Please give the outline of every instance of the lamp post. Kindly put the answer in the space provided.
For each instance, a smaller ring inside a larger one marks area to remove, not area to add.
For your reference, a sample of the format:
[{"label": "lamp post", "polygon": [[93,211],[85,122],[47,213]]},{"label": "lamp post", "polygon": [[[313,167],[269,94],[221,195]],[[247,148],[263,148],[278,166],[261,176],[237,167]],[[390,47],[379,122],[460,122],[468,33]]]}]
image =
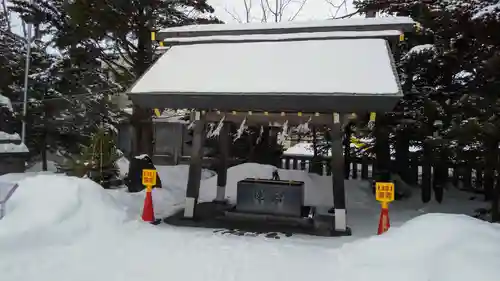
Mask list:
[{"label": "lamp post", "polygon": [[[23,116],[22,123],[21,140],[23,144],[25,143],[26,133],[26,126],[27,104],[28,89],[29,77],[30,62],[31,54],[31,50],[32,24],[27,22],[26,54],[25,74],[24,79],[23,105]],[[28,0],[28,4],[32,4],[32,0]]]}]

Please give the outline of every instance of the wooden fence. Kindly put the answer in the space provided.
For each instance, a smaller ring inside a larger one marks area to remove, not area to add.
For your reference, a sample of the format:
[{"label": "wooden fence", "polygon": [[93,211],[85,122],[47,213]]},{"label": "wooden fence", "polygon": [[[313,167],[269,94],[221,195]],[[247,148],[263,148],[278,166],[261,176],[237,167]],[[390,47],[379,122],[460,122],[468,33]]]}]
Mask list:
[{"label": "wooden fence", "polygon": [[[480,165],[466,165],[448,164],[448,181],[459,188],[482,193],[485,189],[484,167]],[[366,158],[351,158],[350,163],[345,168],[345,179],[363,179],[370,180],[373,176],[374,159]],[[417,185],[421,186],[427,184],[431,184],[433,176],[433,167],[428,167],[428,169],[424,169],[424,165],[421,162],[410,159],[409,168],[408,166],[406,178],[409,184]],[[311,156],[287,155],[282,155],[280,168],[290,170],[305,170],[309,172],[313,172],[313,162]],[[328,157],[319,157],[317,161],[319,166],[316,171],[320,171],[318,174],[327,176],[331,175],[330,160]],[[393,168],[396,163],[393,160]]]}]

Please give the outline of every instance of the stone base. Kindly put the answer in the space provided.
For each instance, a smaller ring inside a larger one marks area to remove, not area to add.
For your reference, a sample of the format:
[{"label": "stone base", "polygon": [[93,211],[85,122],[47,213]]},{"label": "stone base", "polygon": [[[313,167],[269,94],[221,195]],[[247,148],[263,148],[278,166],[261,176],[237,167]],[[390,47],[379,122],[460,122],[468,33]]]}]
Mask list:
[{"label": "stone base", "polygon": [[227,199],[221,200],[214,199],[212,202],[212,203],[220,205],[224,205],[228,206],[229,205],[229,201]]},{"label": "stone base", "polygon": [[26,161],[28,158],[28,153],[0,153],[0,175],[11,173],[24,173],[26,170]]},{"label": "stone base", "polygon": [[211,228],[217,231],[224,229],[230,232],[260,234],[283,233],[287,236],[294,234],[303,234],[326,237],[347,236],[351,235],[351,229],[341,232],[332,229],[333,224],[329,223],[323,224],[318,224],[311,218],[301,218],[266,215],[252,214],[235,212],[234,207],[228,204],[223,205],[212,202],[205,202],[196,205],[195,217],[191,220],[183,217],[184,210],[179,211],[173,215],[164,219],[165,223],[176,226]]}]

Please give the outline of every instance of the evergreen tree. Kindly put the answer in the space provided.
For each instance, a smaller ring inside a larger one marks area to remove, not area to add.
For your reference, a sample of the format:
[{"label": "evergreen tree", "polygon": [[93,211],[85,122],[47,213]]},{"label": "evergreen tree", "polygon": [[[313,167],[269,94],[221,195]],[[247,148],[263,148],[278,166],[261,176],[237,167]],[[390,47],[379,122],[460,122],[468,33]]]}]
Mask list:
[{"label": "evergreen tree", "polygon": [[[40,33],[49,34],[53,37],[53,43],[59,49],[64,50],[79,47],[86,56],[91,56],[91,61],[97,60],[106,65],[116,79],[124,84],[121,86],[128,87],[136,79],[145,72],[154,59],[155,55],[155,49],[152,44],[150,35],[151,31],[171,26],[200,23],[220,23],[214,17],[205,17],[201,15],[213,12],[213,8],[207,4],[205,0],[188,1],[184,0],[164,1],[157,0],[125,1],[118,0],[92,1],[36,0],[31,4],[21,0],[14,0],[15,10],[21,13],[24,18],[33,22],[40,27]],[[151,117],[152,113],[149,109],[135,107],[132,118],[132,123],[136,129],[136,136],[134,154],[152,154],[152,142],[153,134]]]},{"label": "evergreen tree", "polygon": [[[448,177],[443,162],[450,161],[457,163],[476,163],[484,159],[490,163],[494,163],[485,152],[494,148],[499,139],[498,121],[499,107],[499,69],[498,56],[500,49],[499,39],[495,34],[499,27],[500,10],[496,0],[449,1],[445,0],[417,1],[409,0],[385,1],[373,0],[354,3],[360,11],[375,10],[385,13],[411,17],[423,26],[418,33],[406,34],[406,40],[399,45],[401,52],[398,63],[405,96],[393,112],[388,114],[392,123],[388,124],[392,134],[426,148],[423,153],[429,161],[433,162],[435,178],[443,169],[443,177]],[[442,187],[435,187],[435,194],[438,201],[442,193]],[[424,201],[430,200],[430,192],[425,190]],[[408,154],[407,145],[401,148]],[[405,167],[398,163],[397,167]]]}]

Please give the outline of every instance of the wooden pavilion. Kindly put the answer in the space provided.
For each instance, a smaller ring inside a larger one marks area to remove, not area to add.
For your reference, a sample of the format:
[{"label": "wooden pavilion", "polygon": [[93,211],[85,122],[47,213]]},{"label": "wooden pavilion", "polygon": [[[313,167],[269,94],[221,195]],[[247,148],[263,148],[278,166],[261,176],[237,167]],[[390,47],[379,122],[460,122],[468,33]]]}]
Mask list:
[{"label": "wooden pavilion", "polygon": [[[390,17],[386,18],[364,18],[310,22],[263,23],[253,24],[184,26],[170,28],[160,31],[157,36],[168,46],[166,51],[158,60],[133,86],[128,93],[133,103],[146,108],[189,108],[195,110],[193,143],[183,218],[194,219],[200,214],[197,210],[201,175],[202,147],[206,122],[219,122],[223,117],[225,122],[242,122],[244,118],[247,123],[266,125],[270,122],[287,123],[291,126],[308,122],[313,125],[326,125],[331,128],[332,150],[331,158],[334,217],[333,230],[339,233],[347,233],[346,203],[344,185],[344,164],[342,144],[344,119],[352,113],[381,112],[391,111],[403,95],[394,62],[393,53],[402,33],[412,31],[415,23],[409,18]],[[218,172],[218,188],[216,201],[224,201],[227,172],[227,151],[222,150],[221,157],[221,168]],[[221,148],[228,148],[229,130],[223,129],[220,136]]]}]

